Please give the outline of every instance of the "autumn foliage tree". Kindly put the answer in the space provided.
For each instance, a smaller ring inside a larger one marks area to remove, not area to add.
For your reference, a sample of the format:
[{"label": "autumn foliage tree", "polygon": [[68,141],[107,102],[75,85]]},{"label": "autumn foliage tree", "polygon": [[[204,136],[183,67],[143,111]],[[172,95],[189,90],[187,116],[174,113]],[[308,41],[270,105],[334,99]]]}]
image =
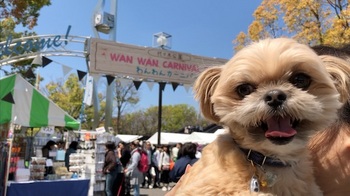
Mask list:
[{"label": "autumn foliage tree", "polygon": [[[25,36],[29,36],[37,34],[32,31],[33,27],[37,25],[37,21],[40,14],[40,10],[45,6],[51,5],[51,0],[0,0],[0,42],[6,41],[6,39],[11,35],[12,39],[19,38]],[[39,65],[30,65],[31,60],[27,60],[21,62],[10,65],[10,70],[3,69],[6,75],[16,73],[20,73],[24,74],[31,68],[35,69]],[[15,29],[19,26],[23,26],[22,31],[16,33]],[[29,82],[34,83],[34,80],[30,79]],[[4,55],[0,58],[7,58]]]},{"label": "autumn foliage tree", "polygon": [[15,26],[20,24],[24,27],[28,27],[26,28],[31,29],[37,25],[37,20],[40,14],[39,13],[41,8],[51,5],[51,1],[49,0],[4,0],[0,1],[0,16],[3,20],[0,22],[3,24],[12,24],[7,26],[1,26],[4,27],[9,27],[6,29],[10,30],[14,30]]},{"label": "autumn foliage tree", "polygon": [[321,44],[326,45],[339,46],[350,43],[350,29],[349,24],[350,20],[350,11],[349,2],[346,0],[327,0],[323,1],[311,0],[263,0],[260,6],[257,8],[253,14],[254,20],[248,27],[247,33],[241,32],[238,34],[234,41],[236,51],[253,41],[256,41],[260,39],[272,37],[273,38],[285,36],[286,37],[291,37],[302,43],[307,44],[312,46]]}]

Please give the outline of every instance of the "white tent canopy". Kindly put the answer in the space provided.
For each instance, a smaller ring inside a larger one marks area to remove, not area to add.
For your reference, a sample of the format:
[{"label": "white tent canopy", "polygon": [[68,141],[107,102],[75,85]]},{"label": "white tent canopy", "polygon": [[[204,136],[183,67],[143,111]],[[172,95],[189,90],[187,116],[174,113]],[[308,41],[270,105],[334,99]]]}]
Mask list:
[{"label": "white tent canopy", "polygon": [[186,138],[185,142],[191,142],[201,144],[208,144],[215,140],[217,136],[216,134],[210,133],[197,132],[193,132]]},{"label": "white tent canopy", "polygon": [[128,143],[129,143],[138,139],[144,136],[138,135],[134,135],[122,134],[118,134],[116,137],[117,143],[119,143],[121,141]]},{"label": "white tent canopy", "polygon": [[[168,145],[169,144],[184,143],[184,142],[189,135],[190,134],[172,133],[163,133],[162,131],[161,135],[160,140],[161,138],[160,144],[164,144]],[[148,141],[152,144],[158,144],[158,132],[156,132],[146,141]]]}]

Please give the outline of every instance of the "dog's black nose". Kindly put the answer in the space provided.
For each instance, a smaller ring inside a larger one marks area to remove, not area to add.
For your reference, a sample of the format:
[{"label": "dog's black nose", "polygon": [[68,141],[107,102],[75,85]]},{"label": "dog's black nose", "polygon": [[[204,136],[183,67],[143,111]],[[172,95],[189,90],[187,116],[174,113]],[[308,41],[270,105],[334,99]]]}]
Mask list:
[{"label": "dog's black nose", "polygon": [[279,90],[271,90],[266,94],[264,99],[266,103],[270,106],[274,108],[276,108],[282,105],[287,98],[287,96],[283,91]]}]

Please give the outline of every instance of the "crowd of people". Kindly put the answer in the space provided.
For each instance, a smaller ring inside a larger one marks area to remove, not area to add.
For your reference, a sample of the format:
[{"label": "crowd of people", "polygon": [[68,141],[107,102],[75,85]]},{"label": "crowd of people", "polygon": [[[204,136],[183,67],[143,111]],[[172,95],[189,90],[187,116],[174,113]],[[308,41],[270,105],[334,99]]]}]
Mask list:
[{"label": "crowd of people", "polygon": [[[177,182],[185,172],[186,167],[188,164],[192,165],[199,159],[195,156],[198,155],[198,145],[190,142],[183,144],[179,143],[174,146],[164,145],[153,145],[147,141],[142,144],[137,139],[129,144],[122,142],[118,143],[117,148],[113,142],[109,142],[105,144],[106,149],[105,160],[103,171],[106,176],[106,186],[105,191],[107,196],[112,195],[129,195],[140,196],[140,188],[147,188],[151,189],[156,188],[160,188],[164,191],[168,191],[171,189],[170,182]],[[141,159],[141,150],[147,153],[148,166],[146,171],[142,172],[139,168],[138,165]]]},{"label": "crowd of people", "polygon": [[[170,184],[172,182],[177,182],[185,172],[186,167],[188,164],[193,165],[200,157],[200,146],[194,143],[189,142],[184,144],[180,143],[173,145],[152,145],[149,141],[142,142],[136,140],[130,143],[120,142],[116,145],[115,142],[110,141],[105,144],[105,159],[102,171],[105,176],[105,196],[116,196],[129,195],[140,196],[140,188],[149,188],[147,189],[159,188],[163,191],[168,191],[171,189]],[[42,149],[43,158],[52,159],[52,158],[49,152],[58,149],[64,149],[64,145],[59,142],[55,142],[50,140]],[[64,160],[68,172],[69,170],[69,157],[71,153],[76,153],[79,146],[78,141],[72,141],[66,150]],[[140,171],[139,166],[142,150],[147,154],[147,161],[148,166],[146,171]],[[52,167],[46,167],[45,176],[49,174],[53,174],[53,168]]]}]

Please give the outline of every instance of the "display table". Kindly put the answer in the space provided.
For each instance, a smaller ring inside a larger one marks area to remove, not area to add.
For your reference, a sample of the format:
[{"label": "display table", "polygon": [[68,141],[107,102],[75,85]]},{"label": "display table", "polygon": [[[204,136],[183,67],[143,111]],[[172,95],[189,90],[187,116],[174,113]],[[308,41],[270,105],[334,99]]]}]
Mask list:
[{"label": "display table", "polygon": [[17,182],[9,182],[7,189],[7,196],[63,196],[88,196],[89,186],[90,179],[67,179],[65,180],[45,180],[39,181]]}]

